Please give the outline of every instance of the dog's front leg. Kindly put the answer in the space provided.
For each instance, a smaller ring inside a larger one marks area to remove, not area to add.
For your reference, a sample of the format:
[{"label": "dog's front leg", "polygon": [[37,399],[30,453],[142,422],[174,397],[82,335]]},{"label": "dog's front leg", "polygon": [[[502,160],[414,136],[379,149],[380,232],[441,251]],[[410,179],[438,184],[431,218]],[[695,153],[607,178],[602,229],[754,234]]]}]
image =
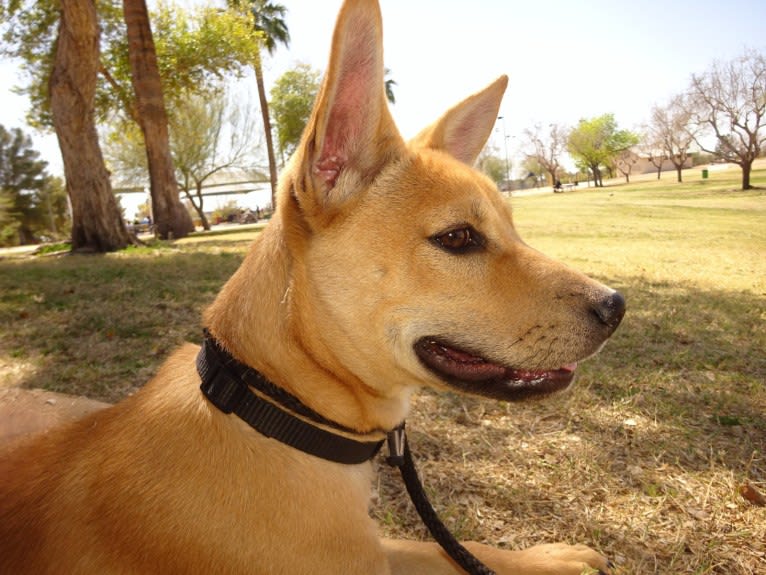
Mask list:
[{"label": "dog's front leg", "polygon": [[[610,573],[606,559],[588,547],[581,545],[573,546],[561,543],[540,545],[518,551],[502,550],[474,542],[463,543],[467,549],[499,575],[581,575],[591,573]],[[440,575],[464,575],[464,571],[458,567],[436,543],[401,540],[383,540],[383,546],[386,551],[392,575],[412,575],[424,573]]]}]

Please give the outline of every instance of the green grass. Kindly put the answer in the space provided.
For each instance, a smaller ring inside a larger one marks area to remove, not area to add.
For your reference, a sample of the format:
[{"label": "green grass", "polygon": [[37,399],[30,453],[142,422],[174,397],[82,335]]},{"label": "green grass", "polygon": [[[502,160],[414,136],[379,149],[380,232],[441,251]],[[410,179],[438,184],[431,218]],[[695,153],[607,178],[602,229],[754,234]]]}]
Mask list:
[{"label": "green grass", "polygon": [[[751,575],[759,572],[766,557],[766,511],[742,499],[737,488],[747,480],[766,493],[766,170],[762,167],[752,174],[757,191],[737,191],[739,171],[714,172],[703,182],[695,169],[684,174],[688,181],[677,185],[672,174],[627,185],[511,199],[517,227],[527,243],[623,291],[629,308],[622,326],[599,356],[582,365],[574,392],[545,402],[516,405],[428,392],[417,395],[408,425],[414,452],[427,490],[449,526],[462,536],[512,548],[553,540],[589,543],[619,562],[621,574],[682,573]],[[176,243],[160,243],[104,256],[50,256],[0,259],[0,385],[40,387],[114,401],[139,388],[179,342],[200,340],[200,313],[238,264],[255,229],[234,228],[225,233],[202,234]],[[374,512],[387,535],[427,538],[393,471],[381,466]]]}]

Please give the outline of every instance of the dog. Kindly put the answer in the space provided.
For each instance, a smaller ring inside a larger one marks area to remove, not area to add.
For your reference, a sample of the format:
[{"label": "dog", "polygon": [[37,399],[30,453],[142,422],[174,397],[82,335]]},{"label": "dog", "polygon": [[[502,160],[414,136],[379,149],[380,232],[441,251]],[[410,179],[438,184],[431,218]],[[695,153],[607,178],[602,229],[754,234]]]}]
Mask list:
[{"label": "dog", "polygon": [[[626,306],[620,294],[526,246],[513,228],[511,210],[492,182],[471,167],[491,133],[507,83],[505,76],[455,106],[408,143],[402,139],[390,115],[384,95],[381,15],[376,0],[346,0],[338,16],[328,68],[301,143],[280,179],[278,210],[204,315],[208,356],[259,375],[267,390],[245,386],[244,395],[353,445],[374,444],[405,419],[411,392],[425,386],[511,401],[544,396],[570,385],[577,362],[595,354],[619,325]],[[368,513],[372,476],[370,463],[342,463],[314,455],[259,432],[240,414],[228,412],[229,398],[199,389],[207,371],[199,347],[189,344],[174,352],[150,382],[130,398],[15,445],[0,461],[0,572],[11,574],[386,574],[461,573],[458,567],[435,542],[383,540]],[[608,560],[586,546],[551,543],[520,550],[501,550],[469,541],[464,546],[497,573],[520,575],[610,573]]]}]

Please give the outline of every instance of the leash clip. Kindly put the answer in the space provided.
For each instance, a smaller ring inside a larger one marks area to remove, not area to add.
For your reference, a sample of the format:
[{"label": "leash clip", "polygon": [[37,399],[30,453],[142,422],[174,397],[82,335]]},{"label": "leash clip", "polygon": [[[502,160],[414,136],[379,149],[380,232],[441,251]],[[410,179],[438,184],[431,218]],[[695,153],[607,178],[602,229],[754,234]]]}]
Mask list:
[{"label": "leash clip", "polygon": [[386,462],[393,467],[400,467],[404,465],[404,453],[406,441],[406,437],[404,423],[387,433],[387,443],[388,455],[386,458]]}]

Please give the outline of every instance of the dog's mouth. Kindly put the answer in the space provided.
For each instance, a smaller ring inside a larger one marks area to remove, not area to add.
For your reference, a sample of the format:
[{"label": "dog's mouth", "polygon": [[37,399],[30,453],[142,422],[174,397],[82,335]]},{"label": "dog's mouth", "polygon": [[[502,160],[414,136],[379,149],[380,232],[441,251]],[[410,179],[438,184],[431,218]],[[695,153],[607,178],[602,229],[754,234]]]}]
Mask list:
[{"label": "dog's mouth", "polygon": [[573,380],[577,363],[571,363],[552,370],[530,370],[511,367],[495,363],[483,357],[458,348],[435,337],[425,337],[415,343],[414,350],[423,365],[436,375],[445,383],[461,392],[509,401],[517,401],[547,395],[567,388]]}]

